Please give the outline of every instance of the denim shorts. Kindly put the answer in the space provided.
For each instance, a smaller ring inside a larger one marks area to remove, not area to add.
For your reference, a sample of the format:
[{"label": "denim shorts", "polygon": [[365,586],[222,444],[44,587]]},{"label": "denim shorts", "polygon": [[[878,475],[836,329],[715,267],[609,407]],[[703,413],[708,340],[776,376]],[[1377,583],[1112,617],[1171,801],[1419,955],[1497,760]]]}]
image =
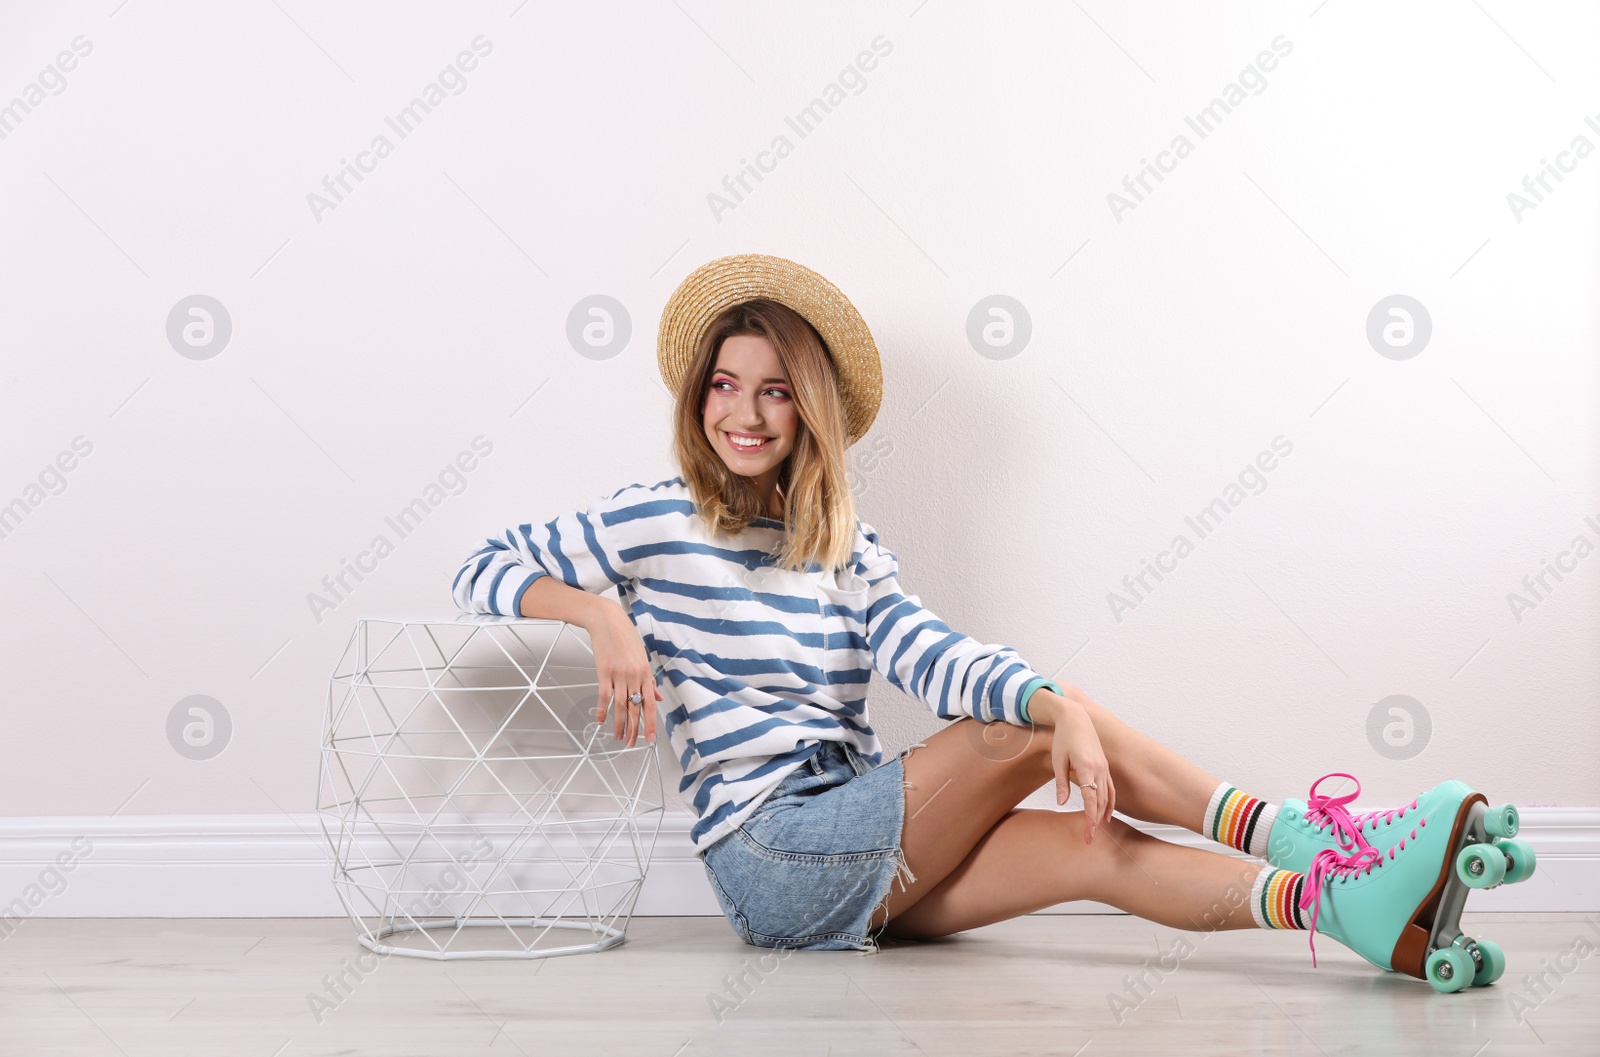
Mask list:
[{"label": "denim shorts", "polygon": [[735,933],[747,943],[761,947],[877,951],[877,934],[868,935],[871,916],[898,874],[903,885],[914,880],[899,845],[904,815],[904,755],[921,742],[873,768],[854,748],[837,741],[822,741],[815,753],[790,772],[743,824],[708,847],[702,856],[714,892]]}]

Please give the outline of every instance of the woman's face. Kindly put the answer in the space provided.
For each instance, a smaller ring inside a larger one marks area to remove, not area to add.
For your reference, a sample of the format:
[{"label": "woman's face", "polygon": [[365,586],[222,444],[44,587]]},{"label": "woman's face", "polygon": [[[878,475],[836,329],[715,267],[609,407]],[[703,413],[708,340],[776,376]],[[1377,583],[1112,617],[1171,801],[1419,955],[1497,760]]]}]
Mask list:
[{"label": "woman's face", "polygon": [[[755,479],[768,495],[776,486],[781,465],[794,447],[800,422],[793,394],[773,345],[761,335],[736,335],[723,340],[707,390],[703,411],[705,435],[732,472]],[[756,446],[742,446],[740,441],[760,440]]]}]

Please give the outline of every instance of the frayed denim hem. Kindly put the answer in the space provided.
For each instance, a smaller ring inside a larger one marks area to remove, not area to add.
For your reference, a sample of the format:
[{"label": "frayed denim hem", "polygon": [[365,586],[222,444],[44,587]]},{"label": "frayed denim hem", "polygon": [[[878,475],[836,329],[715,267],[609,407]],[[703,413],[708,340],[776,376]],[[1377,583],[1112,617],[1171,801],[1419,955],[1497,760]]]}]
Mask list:
[{"label": "frayed denim hem", "polygon": [[[884,878],[881,890],[876,893],[873,903],[874,911],[889,895],[895,880],[899,880],[902,893],[911,884],[916,882],[916,878],[908,863],[903,849],[897,840],[895,859],[895,870]],[[880,953],[879,938],[888,929],[888,919],[875,930],[869,931],[867,938],[868,946],[862,950],[863,955]],[[902,794],[900,808],[899,828],[902,840],[904,835],[905,790],[913,788],[913,784],[902,776]],[[920,741],[904,747],[896,756],[903,770],[905,758],[916,748],[926,747],[926,743]]]}]

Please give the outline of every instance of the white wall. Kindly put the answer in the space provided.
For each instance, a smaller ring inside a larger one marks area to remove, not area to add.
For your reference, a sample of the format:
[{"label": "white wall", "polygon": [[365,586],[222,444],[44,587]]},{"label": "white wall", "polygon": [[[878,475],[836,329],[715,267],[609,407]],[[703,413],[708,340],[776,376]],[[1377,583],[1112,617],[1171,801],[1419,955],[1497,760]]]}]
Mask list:
[{"label": "white wall", "polygon": [[[772,251],[821,270],[850,294],[873,328],[885,358],[885,405],[855,454],[862,509],[901,558],[903,582],[957,629],[1011,646],[1227,778],[1276,799],[1332,769],[1356,772],[1375,806],[1453,776],[1525,805],[1599,806],[1600,557],[1589,554],[1520,615],[1507,598],[1580,539],[1600,545],[1595,307],[1600,78],[1588,5],[1314,3],[1229,5],[839,4],[767,12],[732,3],[389,5],[104,3],[9,5],[0,24],[0,102],[42,87],[0,140],[1,502],[24,504],[0,541],[6,764],[0,771],[0,815],[261,815],[312,809],[326,680],[358,616],[448,609],[456,565],[487,535],[674,472],[653,343],[661,305],[688,270],[726,252]],[[1369,312],[1396,293],[1425,305],[1432,338],[1410,359],[1382,356],[1366,336]],[[222,753],[194,761],[169,742],[168,714],[191,694],[215,698],[232,724]],[[607,359],[583,354],[567,339],[569,312],[596,293],[622,303],[632,337]],[[225,307],[232,337],[209,359],[179,355],[167,318],[196,293]],[[968,338],[969,313],[994,293],[1020,301],[1032,323],[1026,347],[979,352]],[[1204,540],[1185,524],[1281,436],[1293,448]],[[478,438],[493,449],[403,540],[386,524]],[[1391,760],[1368,717],[1393,694],[1419,701],[1432,727]],[[787,123],[877,39],[887,53],[803,139]],[[477,39],[484,55],[404,139],[386,124]],[[395,547],[332,611],[314,614],[309,596],[382,533]],[[1277,40],[1283,54],[1203,140],[1187,124]],[[891,747],[934,729],[925,709],[877,685],[872,714]],[[307,196],[382,133],[393,147],[339,203],[316,209]],[[1184,532],[1195,549],[1119,614],[1108,597]],[[731,208],[707,199],[780,134],[793,148]],[[1543,201],[1519,209],[1507,197],[1580,136],[1590,145]],[[1107,198],[1183,133],[1193,147],[1130,209]],[[29,489],[77,437],[91,448],[52,495]],[[63,85],[42,70],[83,38]]]}]

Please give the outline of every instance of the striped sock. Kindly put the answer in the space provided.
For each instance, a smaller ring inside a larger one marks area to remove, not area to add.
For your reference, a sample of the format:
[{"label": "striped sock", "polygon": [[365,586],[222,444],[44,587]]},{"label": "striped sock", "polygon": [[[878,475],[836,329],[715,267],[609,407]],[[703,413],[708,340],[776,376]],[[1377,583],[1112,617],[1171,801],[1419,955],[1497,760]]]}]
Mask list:
[{"label": "striped sock", "polygon": [[1268,838],[1277,814],[1277,806],[1247,795],[1226,782],[1222,782],[1211,796],[1199,832],[1212,839],[1258,858],[1267,858]]},{"label": "striped sock", "polygon": [[1250,903],[1252,915],[1259,928],[1306,930],[1305,913],[1299,905],[1303,890],[1305,874],[1264,866],[1252,887]]}]

